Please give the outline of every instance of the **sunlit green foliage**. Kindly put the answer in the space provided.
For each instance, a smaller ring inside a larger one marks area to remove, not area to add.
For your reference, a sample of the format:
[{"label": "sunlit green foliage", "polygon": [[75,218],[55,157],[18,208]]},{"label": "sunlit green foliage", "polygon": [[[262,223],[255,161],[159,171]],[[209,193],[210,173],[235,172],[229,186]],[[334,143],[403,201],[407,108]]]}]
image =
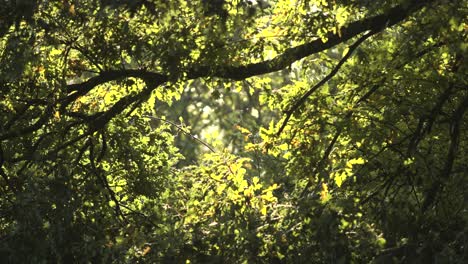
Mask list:
[{"label": "sunlit green foliage", "polygon": [[467,26],[468,1],[432,0],[363,1],[323,0],[117,0],[44,0],[4,1],[0,16],[0,259],[6,263],[407,263],[464,263],[468,257],[468,133]]}]

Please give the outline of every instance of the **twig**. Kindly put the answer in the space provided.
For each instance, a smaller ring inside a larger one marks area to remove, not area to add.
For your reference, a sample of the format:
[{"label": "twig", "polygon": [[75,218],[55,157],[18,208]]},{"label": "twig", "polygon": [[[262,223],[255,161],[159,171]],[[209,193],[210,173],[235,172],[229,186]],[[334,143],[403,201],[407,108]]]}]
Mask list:
[{"label": "twig", "polygon": [[143,116],[146,117],[147,117],[152,119],[161,121],[171,125],[175,127],[180,131],[194,140],[200,143],[209,149],[211,152],[216,153],[215,149],[207,143],[193,135],[187,131],[181,126],[171,121],[167,120],[157,117],[146,115]]}]

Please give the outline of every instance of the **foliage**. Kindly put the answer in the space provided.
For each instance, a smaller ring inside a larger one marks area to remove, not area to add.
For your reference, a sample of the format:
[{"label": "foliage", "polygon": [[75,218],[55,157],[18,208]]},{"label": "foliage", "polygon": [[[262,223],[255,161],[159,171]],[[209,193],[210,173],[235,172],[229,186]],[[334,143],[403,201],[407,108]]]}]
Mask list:
[{"label": "foliage", "polygon": [[441,0],[355,1],[330,0],[201,0],[197,1],[129,0],[38,0],[34,1],[7,1],[0,11],[0,258],[7,263],[290,263],[459,263],[468,258],[468,180],[467,63],[467,1]]}]

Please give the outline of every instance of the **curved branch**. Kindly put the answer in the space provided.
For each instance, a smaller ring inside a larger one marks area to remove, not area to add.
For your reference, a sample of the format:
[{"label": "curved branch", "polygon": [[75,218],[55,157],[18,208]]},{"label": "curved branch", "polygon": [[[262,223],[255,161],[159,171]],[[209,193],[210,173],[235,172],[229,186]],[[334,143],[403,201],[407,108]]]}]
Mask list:
[{"label": "curved branch", "polygon": [[345,27],[341,28],[340,33],[328,33],[326,43],[320,39],[288,49],[283,53],[272,59],[261,62],[240,66],[230,66],[215,68],[208,66],[198,67],[188,71],[187,77],[190,79],[209,76],[214,77],[227,78],[235,80],[241,80],[250,77],[278,71],[287,67],[294,62],[311,55],[321,52],[346,41],[362,33],[370,30],[377,32],[394,25],[404,20],[413,13],[419,10],[435,0],[413,0],[408,3],[399,5],[387,11],[386,13],[354,22]]},{"label": "curved branch", "polygon": [[[288,49],[285,52],[270,60],[239,66],[194,66],[186,72],[186,79],[194,79],[204,77],[216,77],[240,80],[250,77],[273,72],[280,70],[305,57],[321,52],[346,41],[364,32],[369,31],[376,33],[384,29],[392,26],[404,20],[410,15],[435,0],[413,0],[406,4],[399,5],[388,10],[386,13],[354,22],[340,29],[340,33],[328,33],[326,43],[320,39]],[[79,97],[87,93],[98,85],[111,81],[130,77],[141,78],[148,84],[154,84],[158,85],[167,81],[169,76],[141,69],[134,69],[132,70],[120,70],[106,71],[82,83],[68,85],[65,90],[71,94],[63,100],[61,110]]]},{"label": "curved branch", "polygon": [[293,105],[286,113],[286,117],[277,133],[278,137],[284,129],[293,113],[302,105],[303,105],[309,96],[314,92],[321,87],[331,79],[339,70],[344,63],[349,59],[356,48],[363,42],[368,38],[377,32],[371,31],[366,34],[362,36],[354,43],[350,46],[348,51],[345,55],[333,69],[328,75],[310,89],[297,101]]}]

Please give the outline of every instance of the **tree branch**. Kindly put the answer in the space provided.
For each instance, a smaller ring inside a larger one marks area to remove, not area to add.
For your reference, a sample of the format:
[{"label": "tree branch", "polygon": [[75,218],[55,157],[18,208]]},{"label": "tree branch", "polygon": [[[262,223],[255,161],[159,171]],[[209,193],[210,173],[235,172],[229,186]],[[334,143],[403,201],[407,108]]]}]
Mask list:
[{"label": "tree branch", "polygon": [[333,69],[328,75],[310,89],[297,101],[293,105],[290,109],[286,111],[286,117],[283,122],[277,134],[279,136],[286,126],[289,120],[292,115],[300,106],[304,104],[308,97],[331,79],[339,70],[344,63],[349,59],[356,48],[369,37],[376,33],[376,32],[371,31],[360,37],[357,41],[350,46],[348,51],[345,55]]},{"label": "tree branch", "polygon": [[[193,79],[203,77],[218,77],[239,80],[258,75],[274,72],[282,69],[290,65],[294,62],[311,55],[328,49],[346,41],[366,31],[377,32],[394,25],[402,21],[412,14],[435,0],[413,0],[407,3],[399,5],[388,10],[386,13],[357,21],[349,24],[349,25],[340,29],[340,33],[328,33],[326,43],[319,39],[308,43],[291,48],[271,60],[239,66],[195,66],[188,70],[186,76],[187,79]],[[97,86],[108,82],[125,78],[132,77],[143,79],[146,83],[148,88],[136,95],[129,95],[121,99],[105,113],[99,116],[92,122],[91,126],[97,128],[101,127],[131,104],[139,100],[145,95],[152,91],[157,86],[169,80],[168,76],[158,73],[152,72],[142,69],[133,69],[131,70],[114,70],[101,72],[98,76],[93,77],[84,82],[77,84],[71,84],[66,86],[64,90],[70,94],[60,101],[60,112],[63,112],[68,105],[79,97],[85,95]],[[9,132],[0,136],[0,140],[21,136],[35,131],[41,128],[50,119],[50,114],[45,113],[35,124],[22,130]]]},{"label": "tree branch", "polygon": [[326,43],[320,39],[288,49],[282,54],[270,60],[241,66],[232,66],[213,68],[210,66],[202,66],[188,71],[187,79],[192,79],[209,76],[214,77],[227,78],[235,80],[241,80],[250,77],[278,71],[285,68],[294,62],[311,55],[321,52],[346,41],[360,34],[369,30],[377,32],[401,22],[409,16],[434,0],[414,0],[406,4],[399,5],[389,10],[383,14],[361,20],[351,23],[346,27],[341,28],[340,33],[328,33]]},{"label": "tree branch", "polygon": [[98,75],[87,80],[87,81],[80,83],[67,85],[66,90],[70,95],[63,99],[61,106],[61,111],[63,111],[70,103],[74,101],[79,97],[85,95],[97,86],[111,81],[119,80],[130,77],[139,78],[145,81],[145,83],[153,88],[167,81],[168,77],[161,74],[138,69],[132,69],[128,70],[114,70],[102,72]]}]

